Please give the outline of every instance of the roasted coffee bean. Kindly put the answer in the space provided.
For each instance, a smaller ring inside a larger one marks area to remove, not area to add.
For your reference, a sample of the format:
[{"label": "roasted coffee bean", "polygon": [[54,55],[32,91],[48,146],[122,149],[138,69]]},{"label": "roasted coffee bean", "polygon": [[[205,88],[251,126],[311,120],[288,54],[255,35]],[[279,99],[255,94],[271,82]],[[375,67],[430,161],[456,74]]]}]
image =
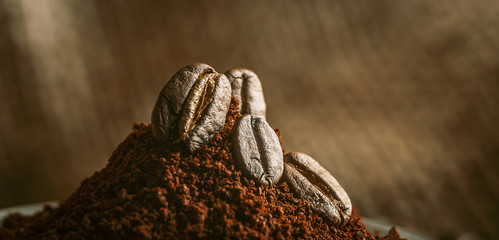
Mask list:
[{"label": "roasted coffee bean", "polygon": [[183,68],[179,71],[169,80],[161,91],[159,95],[151,117],[152,128],[155,138],[162,142],[167,141],[175,143],[182,143],[191,152],[195,151],[211,140],[211,139],[216,132],[222,129],[231,99],[231,90],[230,83],[226,76],[218,73],[211,67],[205,64],[197,63]]},{"label": "roasted coffee bean", "polygon": [[232,90],[232,96],[238,98],[240,104],[239,106],[241,114],[248,114],[260,117],[265,118],[266,112],[266,105],[260,80],[256,74],[250,70],[246,69],[234,69],[226,72],[225,74],[228,78],[231,84]]},{"label": "roasted coffee bean", "polygon": [[340,226],[346,223],[349,219],[351,214],[352,208],[351,202],[347,194],[334,177],[316,161],[311,157],[303,153],[296,153],[292,152],[286,154],[284,158],[284,172],[282,177],[283,181],[286,181],[291,190],[299,197],[309,202],[311,208],[328,219],[332,221],[335,225]]},{"label": "roasted coffee bean", "polygon": [[280,178],[283,172],[283,158],[282,149],[278,137],[275,132],[263,118],[249,115],[245,115],[236,122],[234,126],[232,139],[233,145],[233,155],[237,165],[242,172],[248,177],[256,181],[261,184],[270,185],[276,183]]}]

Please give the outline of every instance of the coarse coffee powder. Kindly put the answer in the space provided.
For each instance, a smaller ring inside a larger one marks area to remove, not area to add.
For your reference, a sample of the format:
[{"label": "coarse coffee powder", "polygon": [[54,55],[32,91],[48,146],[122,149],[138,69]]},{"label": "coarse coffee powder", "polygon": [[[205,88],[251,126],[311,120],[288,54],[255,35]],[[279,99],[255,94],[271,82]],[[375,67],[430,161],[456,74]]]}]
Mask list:
[{"label": "coarse coffee powder", "polygon": [[314,239],[382,239],[386,240],[401,239],[394,228],[386,237],[373,236],[360,221],[355,210],[350,220],[345,226],[337,228],[311,210],[307,202],[293,196],[286,183],[280,182],[273,186],[262,186],[242,176],[240,171],[235,167],[231,152],[230,134],[235,120],[241,116],[237,108],[237,99],[233,98],[223,130],[215,135],[209,143],[193,154],[188,153],[158,142],[154,137],[149,124],[134,124],[133,131],[117,148],[112,155],[106,167],[84,180],[76,191],[56,208],[47,207],[41,212],[31,217],[13,214],[8,217],[0,228],[0,239],[212,239],[293,239],[297,238]]}]

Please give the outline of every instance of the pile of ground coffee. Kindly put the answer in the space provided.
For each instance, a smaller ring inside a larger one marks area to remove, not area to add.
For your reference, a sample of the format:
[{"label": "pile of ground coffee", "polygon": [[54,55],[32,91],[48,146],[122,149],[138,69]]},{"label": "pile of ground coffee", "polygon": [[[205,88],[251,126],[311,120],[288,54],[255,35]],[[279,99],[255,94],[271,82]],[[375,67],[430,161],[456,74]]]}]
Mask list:
[{"label": "pile of ground coffee", "polygon": [[194,154],[184,153],[159,143],[153,135],[149,124],[135,124],[132,132],[116,149],[109,160],[107,166],[82,182],[80,187],[57,208],[46,207],[43,211],[31,217],[14,214],[8,217],[0,229],[0,239],[190,239],[194,238],[217,239],[224,238],[237,239],[244,238],[257,239],[282,238],[337,239],[400,239],[395,229],[386,238],[375,237],[367,231],[355,210],[346,226],[337,228],[312,211],[307,202],[294,197],[285,182],[272,186],[259,185],[243,176],[235,167],[231,152],[230,133],[235,120],[241,116],[234,98],[226,118],[224,129],[220,132],[206,145]]}]

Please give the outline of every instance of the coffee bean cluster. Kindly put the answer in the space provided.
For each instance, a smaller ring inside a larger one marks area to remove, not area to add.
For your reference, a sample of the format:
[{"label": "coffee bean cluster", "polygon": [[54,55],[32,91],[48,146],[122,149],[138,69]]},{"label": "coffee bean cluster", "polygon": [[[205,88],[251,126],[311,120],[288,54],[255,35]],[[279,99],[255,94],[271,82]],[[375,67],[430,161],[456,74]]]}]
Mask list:
[{"label": "coffee bean cluster", "polygon": [[215,134],[223,128],[225,119],[232,97],[237,98],[242,116],[235,124],[231,138],[233,147],[232,152],[238,168],[245,176],[263,185],[273,185],[280,181],[285,181],[293,192],[299,197],[309,202],[310,207],[337,226],[344,225],[350,218],[352,208],[350,199],[344,190],[334,177],[313,158],[303,153],[295,152],[288,153],[284,156],[278,137],[265,119],[266,107],[260,80],[254,72],[246,69],[236,69],[230,70],[223,74],[217,73],[211,66],[201,63],[196,63],[185,67],[178,71],[166,84],[160,93],[151,116],[151,123],[154,136],[159,141],[178,146],[192,153],[196,151],[211,140]]}]

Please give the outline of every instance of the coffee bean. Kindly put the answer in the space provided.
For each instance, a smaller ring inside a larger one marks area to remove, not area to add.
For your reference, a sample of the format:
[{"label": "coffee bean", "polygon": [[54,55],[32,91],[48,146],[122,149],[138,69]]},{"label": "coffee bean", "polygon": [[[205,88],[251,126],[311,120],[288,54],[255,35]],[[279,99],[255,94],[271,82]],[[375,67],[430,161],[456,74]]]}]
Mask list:
[{"label": "coffee bean", "polygon": [[291,190],[301,198],[309,202],[311,208],[328,219],[332,221],[335,225],[340,226],[346,223],[349,219],[351,214],[352,208],[351,202],[347,194],[334,177],[316,161],[311,157],[303,153],[296,153],[292,152],[286,154],[284,158],[284,170],[282,179],[287,182]]},{"label": "coffee bean", "polygon": [[275,132],[263,118],[249,115],[245,115],[236,122],[233,131],[232,137],[234,158],[238,167],[245,175],[261,184],[270,185],[276,183],[280,178],[283,172],[283,158],[282,149],[278,137]]},{"label": "coffee bean", "polygon": [[240,104],[239,106],[241,114],[248,114],[260,117],[265,118],[266,112],[266,105],[260,80],[256,74],[250,70],[246,69],[234,69],[226,72],[225,74],[228,78],[231,84],[232,90],[232,96],[238,98]]},{"label": "coffee bean", "polygon": [[162,142],[168,141],[175,143],[182,143],[192,153],[211,140],[214,134],[223,128],[231,97],[231,92],[230,83],[225,75],[217,73],[213,68],[205,64],[199,63],[187,66],[178,71],[166,84],[159,95],[151,117],[152,130],[156,139]]}]

